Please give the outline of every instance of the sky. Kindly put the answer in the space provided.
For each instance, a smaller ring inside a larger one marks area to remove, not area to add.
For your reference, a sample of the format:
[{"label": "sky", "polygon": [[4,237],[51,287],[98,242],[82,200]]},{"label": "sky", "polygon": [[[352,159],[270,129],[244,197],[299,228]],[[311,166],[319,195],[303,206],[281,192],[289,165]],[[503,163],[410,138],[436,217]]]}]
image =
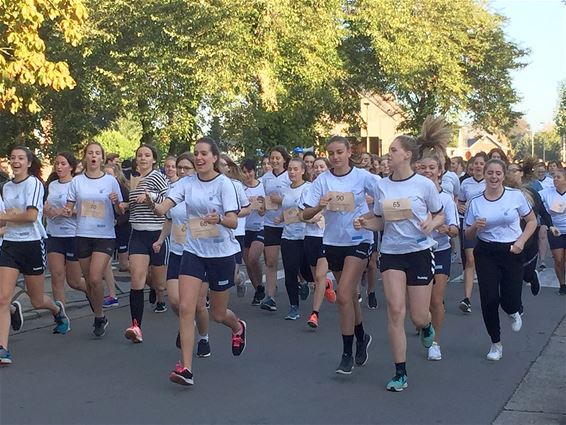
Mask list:
[{"label": "sky", "polygon": [[514,86],[523,99],[516,107],[517,110],[525,113],[525,118],[533,130],[537,131],[553,120],[558,98],[558,86],[561,81],[566,79],[566,5],[559,0],[490,0],[490,9],[504,15],[509,19],[505,29],[508,38],[523,47],[531,50],[530,55],[526,61],[528,65],[523,69],[513,73]]}]

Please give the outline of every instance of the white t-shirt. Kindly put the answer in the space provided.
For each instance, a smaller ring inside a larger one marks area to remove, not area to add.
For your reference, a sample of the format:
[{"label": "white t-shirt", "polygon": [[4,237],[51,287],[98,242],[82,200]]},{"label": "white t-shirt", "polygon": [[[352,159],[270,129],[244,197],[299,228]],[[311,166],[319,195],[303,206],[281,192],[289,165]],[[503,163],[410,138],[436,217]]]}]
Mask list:
[{"label": "white t-shirt", "polygon": [[[283,213],[287,210],[293,210],[298,213],[303,192],[312,184],[308,182],[306,182],[295,188],[289,186],[284,192],[282,207]],[[300,221],[289,224],[285,221],[282,237],[283,239],[292,240],[303,240],[305,236],[306,224],[307,223]]]},{"label": "white t-shirt", "polygon": [[[54,237],[75,237],[76,233],[77,223],[75,215],[71,217],[60,216],[53,218],[47,217],[47,235]],[[49,184],[47,201],[50,207],[56,209],[65,208],[67,201],[67,197],[71,182],[62,183],[56,180]]]},{"label": "white t-shirt", "polygon": [[486,218],[486,226],[482,229],[478,229],[477,234],[478,239],[487,242],[493,242],[510,243],[514,242],[521,236],[522,232],[520,225],[520,218],[528,215],[532,209],[521,190],[505,187],[503,193],[497,200],[490,201],[486,198],[484,192],[470,200],[465,219],[465,228],[470,227],[478,218]]},{"label": "white t-shirt", "polygon": [[[170,248],[170,252],[180,256],[183,252],[184,246],[186,242],[187,221],[187,211],[185,203],[179,203],[169,210],[165,217],[171,220]],[[187,177],[183,177],[175,182],[170,183],[170,187],[167,194],[169,194],[174,187]]]},{"label": "white t-shirt", "polygon": [[543,189],[550,189],[555,188],[553,180],[553,178],[547,175],[543,180],[538,180],[541,185]]},{"label": "white t-shirt", "polygon": [[566,234],[566,191],[564,194],[560,194],[555,187],[544,189],[538,193],[540,196],[545,208],[550,215],[554,226],[560,230],[561,234]]},{"label": "white t-shirt", "polygon": [[[4,213],[5,211],[5,206],[3,201],[1,197],[0,198],[0,213]],[[0,247],[2,244],[3,240],[3,236],[0,236]]]},{"label": "white t-shirt", "polygon": [[98,178],[90,178],[84,173],[73,178],[69,190],[67,200],[74,203],[77,220],[77,227],[76,236],[82,237],[106,239],[115,239],[114,220],[114,209],[111,201],[109,195],[113,192],[117,194],[119,202],[123,202],[123,200],[118,182],[114,177],[106,174]]},{"label": "white t-shirt", "polygon": [[31,223],[21,223],[7,222],[4,236],[4,240],[9,241],[34,241],[43,239],[47,237],[45,230],[42,223],[44,188],[40,180],[33,176],[29,176],[16,184],[13,180],[5,183],[2,191],[6,212],[13,211],[19,213],[23,213],[29,208],[35,208],[38,212],[37,220]]},{"label": "white t-shirt", "polygon": [[328,208],[324,209],[325,227],[323,241],[324,245],[339,246],[355,246],[361,243],[373,243],[373,233],[367,229],[355,230],[353,226],[353,219],[370,211],[365,199],[366,194],[374,197],[375,176],[363,169],[353,167],[347,174],[340,176],[334,175],[330,169],[318,176],[304,196],[302,208],[307,207],[315,207],[319,205],[320,198],[332,191],[339,192],[351,192],[354,196],[354,211],[329,211]]},{"label": "white t-shirt", "polygon": [[[244,185],[240,181],[236,180],[231,180],[234,185],[238,197],[238,201],[240,205],[240,209],[249,206],[249,201],[244,189]],[[237,228],[233,230],[235,236],[245,236],[246,217],[238,217],[238,224]]]},{"label": "white t-shirt", "polygon": [[[324,234],[324,228],[325,228],[324,224],[325,222],[323,213],[321,211],[322,218],[319,222],[315,223],[306,223],[305,236],[314,237],[318,237],[322,238]],[[302,192],[301,199],[299,202],[301,209],[305,202],[305,198],[308,192],[312,188],[312,184]]]},{"label": "white t-shirt", "polygon": [[[266,197],[267,198],[270,194],[275,193],[282,196],[284,190],[289,187],[291,183],[286,170],[277,176],[271,171],[264,174],[261,179],[264,186]],[[275,224],[274,219],[282,214],[282,208],[280,205],[279,208],[275,210],[266,210],[264,218],[264,226],[275,227],[284,228],[284,223]]]},{"label": "white t-shirt", "polygon": [[[245,217],[246,223],[245,230],[250,231],[259,231],[263,230],[264,222],[264,217],[259,215],[257,211],[253,210],[249,215]],[[263,184],[259,180],[258,183],[255,187],[244,186],[244,192],[248,198],[248,202],[251,202],[250,199],[255,196],[260,196],[265,197],[265,192]]]},{"label": "white t-shirt", "polygon": [[380,181],[376,187],[376,200],[374,204],[374,214],[384,218],[384,228],[380,252],[387,254],[402,254],[416,252],[435,247],[436,243],[432,236],[424,234],[421,229],[421,223],[426,220],[430,213],[435,214],[442,211],[443,206],[438,192],[433,182],[427,178],[415,173],[411,176],[403,180],[392,180],[391,176]]},{"label": "white t-shirt", "polygon": [[[458,201],[465,203],[467,207],[469,201],[476,196],[482,193],[485,189],[485,181],[484,179],[477,181],[473,176],[467,178],[463,180],[460,186],[460,191],[458,197]],[[458,215],[463,218],[463,213]]]},{"label": "white t-shirt", "polygon": [[[450,194],[442,190],[439,194],[443,206],[443,210],[445,217],[444,225],[445,224],[449,226],[452,225],[459,227],[458,212],[454,201],[454,197]],[[434,251],[442,251],[450,248],[450,237],[446,234],[442,234],[435,230],[432,234],[433,239],[436,241],[437,245]]]},{"label": "white t-shirt", "polygon": [[460,181],[457,175],[453,172],[448,170],[442,175],[441,180],[441,186],[444,191],[450,194],[453,198],[458,196],[460,191]]},{"label": "white t-shirt", "polygon": [[187,215],[189,222],[184,250],[204,258],[219,258],[233,255],[240,251],[240,246],[235,237],[233,231],[222,225],[215,225],[219,236],[195,238],[191,229],[191,222],[198,228],[199,219],[206,215],[215,211],[220,214],[224,215],[228,212],[239,213],[240,207],[236,191],[234,186],[229,178],[221,174],[208,181],[202,181],[197,174],[183,178],[172,188],[167,197],[177,204],[185,203]]}]

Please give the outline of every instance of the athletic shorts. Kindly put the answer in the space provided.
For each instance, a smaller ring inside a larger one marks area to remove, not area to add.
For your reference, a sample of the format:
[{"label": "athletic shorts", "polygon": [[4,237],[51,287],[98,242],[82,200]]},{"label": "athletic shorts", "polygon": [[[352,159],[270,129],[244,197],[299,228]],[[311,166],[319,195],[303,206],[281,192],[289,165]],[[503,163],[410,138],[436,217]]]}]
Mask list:
[{"label": "athletic shorts", "polygon": [[429,284],[433,279],[435,268],[435,255],[431,248],[421,251],[403,254],[386,254],[382,253],[380,257],[380,271],[382,273],[388,270],[396,270],[405,272],[408,286],[424,286]]},{"label": "athletic shorts", "polygon": [[128,249],[129,255],[145,255],[150,257],[150,266],[162,266],[167,264],[169,253],[169,238],[166,238],[159,252],[155,253],[153,249],[153,245],[158,239],[160,235],[161,231],[144,231],[132,230]]},{"label": "athletic shorts", "polygon": [[548,233],[548,239],[550,247],[551,250],[560,249],[566,249],[566,234],[561,234],[561,235],[557,237],[553,236],[551,232],[549,230]]},{"label": "athletic shorts", "polygon": [[178,279],[179,275],[180,265],[181,265],[182,255],[180,255],[170,252],[169,257],[167,268],[166,280],[174,280]]},{"label": "athletic shorts", "polygon": [[276,227],[264,226],[264,246],[268,247],[269,246],[280,246],[281,243],[281,239],[283,231],[283,227],[280,228]]},{"label": "athletic shorts", "polygon": [[115,248],[118,253],[128,253],[128,248],[129,240],[131,236],[131,231],[132,231],[130,223],[126,223],[115,227],[116,238],[115,243]]},{"label": "athletic shorts", "polygon": [[367,260],[372,255],[372,244],[368,243],[362,243],[352,246],[341,246],[323,245],[323,256],[327,259],[329,268],[332,272],[341,272],[343,269],[345,258],[349,256]]},{"label": "athletic shorts", "polygon": [[312,236],[305,236],[303,248],[307,262],[311,267],[315,267],[319,259],[325,257],[323,250],[322,237]]},{"label": "athletic shorts", "polygon": [[236,253],[235,256],[235,260],[236,264],[241,265],[242,263],[242,255],[244,248],[244,242],[245,236],[243,235],[237,235],[239,236],[235,236],[235,237],[238,242],[240,246],[240,252]]},{"label": "athletic shorts", "polygon": [[77,237],[77,258],[80,259],[87,258],[92,256],[93,252],[100,252],[106,254],[111,257],[113,256],[115,245],[115,238],[109,239],[96,238],[84,237]]},{"label": "athletic shorts", "polygon": [[34,276],[44,274],[46,263],[46,255],[44,242],[42,240],[32,241],[8,241],[4,240],[0,250],[0,267],[5,267],[19,270],[23,275]]},{"label": "athletic shorts", "polygon": [[180,266],[179,275],[191,276],[199,279],[204,282],[208,282],[211,291],[222,292],[234,286],[235,260],[234,255],[217,258],[207,258],[201,257],[184,250]]},{"label": "athletic shorts", "polygon": [[246,230],[244,238],[244,248],[250,248],[253,242],[257,241],[263,244],[264,242],[264,232],[263,230],[259,231],[254,231]]},{"label": "athletic shorts", "polygon": [[77,242],[75,237],[54,237],[48,235],[48,237],[45,241],[45,246],[47,254],[53,253],[57,253],[65,256],[66,261],[78,261],[77,255]]},{"label": "athletic shorts", "polygon": [[450,276],[451,266],[451,250],[449,247],[448,249],[434,252],[435,274],[440,274]]},{"label": "athletic shorts", "polygon": [[463,241],[463,245],[464,249],[472,249],[476,247],[477,243],[477,238],[471,239],[469,239],[464,235]]}]

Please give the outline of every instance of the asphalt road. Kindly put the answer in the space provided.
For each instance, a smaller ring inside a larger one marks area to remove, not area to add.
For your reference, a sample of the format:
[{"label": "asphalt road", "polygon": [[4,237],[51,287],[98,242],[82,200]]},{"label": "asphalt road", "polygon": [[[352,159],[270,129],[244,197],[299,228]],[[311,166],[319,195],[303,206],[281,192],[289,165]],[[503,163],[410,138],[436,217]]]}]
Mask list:
[{"label": "asphalt road", "polygon": [[314,331],[306,326],[311,298],[301,306],[301,318],[295,322],[282,320],[288,309],[286,294],[280,289],[278,296],[279,312],[270,313],[249,305],[252,295],[250,290],[245,298],[237,298],[234,290],[231,302],[232,309],[248,323],[248,343],[245,353],[237,359],[231,355],[229,329],[213,323],[210,329],[212,357],[194,360],[195,387],[185,388],[169,382],[168,375],[180,355],[174,344],[178,323],[172,311],[155,315],[146,304],[143,328],[145,342],[133,346],[122,334],[129,321],[127,297],[121,299],[123,306],[108,312],[110,324],[103,340],[92,337],[92,318],[87,308],[72,310],[72,331],[64,336],[51,334],[51,324],[48,317],[28,321],[23,332],[11,336],[10,345],[14,360],[13,365],[0,369],[0,424],[174,424],[180,423],[257,424],[488,424],[496,418],[546,344],[565,312],[564,297],[556,296],[556,289],[545,287],[537,297],[532,297],[528,288],[523,290],[524,324],[521,332],[513,333],[503,312],[501,312],[504,355],[501,361],[493,363],[485,359],[490,343],[481,318],[478,292],[474,293],[472,315],[464,315],[457,309],[462,293],[462,283],[449,285],[446,298],[447,313],[442,342],[443,359],[439,362],[429,362],[412,325],[407,320],[408,348],[407,368],[409,388],[400,393],[386,392],[384,387],[394,373],[386,331],[386,318],[382,292],[378,291],[379,309],[371,311],[364,307],[364,326],[373,337],[368,364],[347,377],[334,374],[342,349],[336,307],[325,303],[321,312],[319,329]]}]

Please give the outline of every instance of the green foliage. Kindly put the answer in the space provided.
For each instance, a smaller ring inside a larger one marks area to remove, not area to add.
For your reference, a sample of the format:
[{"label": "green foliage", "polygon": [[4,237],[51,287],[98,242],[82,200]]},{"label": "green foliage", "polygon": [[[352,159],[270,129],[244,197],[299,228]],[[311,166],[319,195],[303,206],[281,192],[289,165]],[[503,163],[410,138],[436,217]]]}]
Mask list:
[{"label": "green foliage", "polygon": [[140,123],[131,118],[120,118],[108,129],[103,131],[94,138],[94,140],[100,143],[107,153],[118,153],[121,159],[132,158],[135,154],[136,150],[140,144],[140,140],[142,135],[142,128]]},{"label": "green foliage", "polygon": [[558,105],[555,114],[554,121],[559,135],[566,137],[566,80],[561,82],[559,88],[559,92]]}]

